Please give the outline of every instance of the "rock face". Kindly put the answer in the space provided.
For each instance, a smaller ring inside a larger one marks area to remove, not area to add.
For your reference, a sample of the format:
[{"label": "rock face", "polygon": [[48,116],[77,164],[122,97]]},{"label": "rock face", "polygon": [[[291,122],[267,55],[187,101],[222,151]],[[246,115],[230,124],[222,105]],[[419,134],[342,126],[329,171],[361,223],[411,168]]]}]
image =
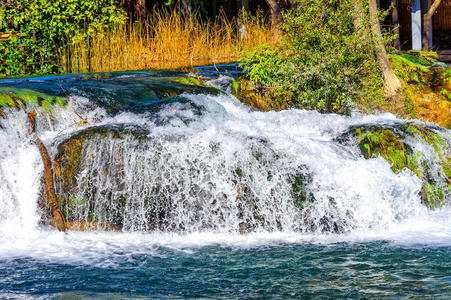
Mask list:
[{"label": "rock face", "polygon": [[[80,173],[86,158],[86,148],[88,144],[96,143],[102,140],[119,140],[127,138],[132,138],[138,141],[146,140],[148,133],[146,130],[136,126],[122,125],[118,126],[114,125],[106,125],[87,128],[78,132],[61,142],[58,146],[58,152],[54,163],[56,188],[61,200],[61,208],[66,218],[69,229],[75,230],[100,229],[111,229],[116,230],[121,228],[122,223],[119,213],[114,220],[102,221],[96,220],[94,216],[95,202],[88,202],[86,198],[80,197],[79,190],[87,186],[93,184],[87,180],[79,180]],[[123,162],[120,150],[115,157],[105,157],[108,166],[118,171],[114,175],[116,180],[120,180]],[[111,176],[106,168],[96,168],[92,171],[99,172],[104,172],[106,177]],[[88,205],[86,210],[87,214],[82,216],[78,215],[79,208]],[[87,192],[95,193],[96,186],[92,186]],[[48,223],[49,220],[44,219],[44,223]],[[126,199],[121,199],[123,205]],[[114,207],[120,203],[114,203]]]},{"label": "rock face", "polygon": [[[451,145],[438,134],[440,128],[426,127],[427,126],[406,123],[406,124],[395,126],[360,126],[354,127],[337,139],[341,143],[347,144],[356,142],[362,155],[367,159],[381,156],[391,164],[393,172],[398,173],[405,169],[409,169],[422,181],[423,185],[421,192],[421,198],[424,204],[432,209],[441,206],[445,200],[451,198]],[[432,151],[423,151],[425,148]]]},{"label": "rock face", "polygon": [[[61,210],[66,218],[70,230],[137,230],[185,232],[191,230],[211,230],[229,226],[238,232],[243,233],[261,230],[282,230],[334,232],[339,233],[348,231],[353,225],[331,208],[319,214],[315,207],[318,200],[314,184],[313,175],[306,164],[295,168],[289,165],[280,165],[281,158],[262,140],[256,139],[251,141],[245,161],[233,160],[234,164],[222,162],[221,145],[214,144],[198,149],[177,149],[186,145],[172,136],[164,141],[140,127],[124,125],[106,125],[84,129],[67,138],[59,144],[54,167],[56,188],[61,200]],[[450,149],[449,140],[441,137],[440,128],[408,123],[398,125],[373,125],[352,127],[338,138],[337,142],[352,147],[366,159],[382,156],[391,166],[394,173],[409,170],[422,181],[421,200],[431,209],[441,206],[451,195]],[[173,151],[188,151],[197,154],[179,156]],[[330,197],[327,206],[334,207],[336,200]],[[274,186],[270,189],[263,189],[265,185]]]},{"label": "rock face", "polygon": [[[206,154],[201,148],[198,155],[208,155],[200,159],[186,157],[182,160],[165,147],[172,141],[160,141],[144,129],[134,126],[117,125],[92,127],[82,130],[65,139],[59,144],[54,166],[56,188],[61,200],[61,210],[65,216],[70,230],[149,230],[185,232],[191,230],[213,230],[229,222],[233,223],[237,232],[244,233],[265,228],[269,230],[283,229],[284,205],[292,207],[293,218],[298,222],[292,228],[312,230],[318,229],[307,212],[301,211],[316,200],[309,188],[312,179],[306,166],[301,167],[294,173],[271,173],[271,164],[277,163],[277,155],[260,140],[251,141],[248,156],[249,161],[231,165],[220,159],[220,145],[210,145]],[[341,225],[325,216],[319,226],[326,231],[342,231]],[[275,185],[269,194],[262,194],[258,189],[266,184],[260,180],[267,181],[266,185]],[[175,147],[185,147],[174,141]],[[280,197],[284,197],[290,203],[284,203]],[[48,219],[43,222],[49,223]]]}]

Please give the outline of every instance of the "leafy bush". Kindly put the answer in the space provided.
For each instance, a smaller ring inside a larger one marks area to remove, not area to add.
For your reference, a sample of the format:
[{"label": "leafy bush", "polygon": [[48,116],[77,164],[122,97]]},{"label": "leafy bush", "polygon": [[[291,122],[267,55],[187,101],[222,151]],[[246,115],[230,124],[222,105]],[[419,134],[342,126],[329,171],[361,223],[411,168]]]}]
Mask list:
[{"label": "leafy bush", "polygon": [[0,32],[5,32],[11,36],[9,40],[0,42],[0,75],[16,75],[36,73],[51,73],[59,70],[58,57],[67,43],[72,43],[86,38],[93,35],[97,32],[102,32],[105,28],[115,24],[125,23],[126,14],[118,5],[118,1],[114,0],[18,0],[14,1],[0,1]]},{"label": "leafy bush", "polygon": [[269,46],[258,50],[250,54],[244,66],[250,80],[262,89],[289,91],[293,95],[287,104],[291,106],[310,109],[316,109],[323,112],[347,112],[350,100],[356,100],[369,99],[373,102],[383,98],[382,80],[381,71],[375,56],[375,48],[371,40],[370,27],[367,13],[362,15],[361,23],[366,32],[357,32],[354,27],[353,0],[298,0],[297,8],[287,12],[284,16],[284,23],[281,27],[282,35],[282,44],[276,47]]}]

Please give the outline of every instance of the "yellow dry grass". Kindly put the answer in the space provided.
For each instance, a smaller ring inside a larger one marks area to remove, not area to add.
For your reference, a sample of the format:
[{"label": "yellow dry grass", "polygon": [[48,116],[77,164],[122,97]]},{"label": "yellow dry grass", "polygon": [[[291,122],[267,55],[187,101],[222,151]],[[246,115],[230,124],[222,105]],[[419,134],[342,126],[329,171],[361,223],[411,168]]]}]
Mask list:
[{"label": "yellow dry grass", "polygon": [[[223,12],[213,21],[203,21],[197,13],[193,14],[190,19],[184,15],[180,9],[171,10],[157,10],[144,21],[135,22],[123,25],[104,31],[100,31],[91,38],[79,41],[67,47],[62,55],[61,64],[63,71],[68,73],[98,72],[155,69],[172,69],[200,65],[225,63],[237,61],[241,59],[245,51],[251,51],[261,45],[271,43],[270,27],[266,17],[260,13],[255,16],[244,14],[239,18],[228,19]],[[247,39],[242,39],[239,29],[243,23],[247,33]]]}]

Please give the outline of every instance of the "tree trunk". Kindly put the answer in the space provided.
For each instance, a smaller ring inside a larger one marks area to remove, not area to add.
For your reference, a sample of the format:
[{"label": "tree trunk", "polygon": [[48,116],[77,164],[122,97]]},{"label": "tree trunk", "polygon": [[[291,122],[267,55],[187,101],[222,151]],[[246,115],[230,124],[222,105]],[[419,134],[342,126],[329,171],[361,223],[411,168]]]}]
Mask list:
[{"label": "tree trunk", "polygon": [[431,29],[432,23],[432,19],[433,15],[442,2],[442,0],[435,0],[427,12],[424,16],[423,21],[423,26],[422,43],[422,47],[423,51],[429,51],[431,46],[429,43]]},{"label": "tree trunk", "polygon": [[64,216],[60,210],[58,206],[58,202],[54,188],[53,175],[52,162],[45,146],[36,134],[35,132],[36,126],[36,111],[32,111],[28,113],[28,117],[30,128],[30,133],[32,134],[34,142],[38,146],[44,166],[45,183],[46,189],[46,193],[48,204],[53,216],[53,223],[57,228],[60,232],[66,232],[67,227],[66,222]]},{"label": "tree trunk", "polygon": [[190,0],[183,0],[182,2],[184,10],[186,14],[186,15],[191,16],[191,4]]},{"label": "tree trunk", "polygon": [[378,18],[377,11],[377,5],[376,0],[369,0],[369,12],[371,27],[371,33],[373,41],[375,45],[377,58],[382,69],[383,73],[384,94],[387,98],[391,98],[395,96],[400,91],[402,87],[401,83],[394,73],[386,51],[383,43],[383,39]]},{"label": "tree trunk", "polygon": [[283,18],[282,13],[282,8],[280,5],[280,1],[276,0],[266,0],[269,6],[270,10],[271,17],[272,29],[271,29],[273,33],[278,33],[278,25],[282,22]]},{"label": "tree trunk", "polygon": [[392,21],[394,28],[394,32],[396,36],[396,38],[394,41],[394,47],[398,50],[400,50],[400,37],[399,24],[398,5],[398,0],[391,0],[392,8]]},{"label": "tree trunk", "polygon": [[293,8],[296,6],[296,0],[266,0],[267,3],[270,9],[272,26],[271,30],[273,34],[273,36],[278,36],[280,32],[279,31],[278,26],[283,20],[283,11],[288,9]]}]

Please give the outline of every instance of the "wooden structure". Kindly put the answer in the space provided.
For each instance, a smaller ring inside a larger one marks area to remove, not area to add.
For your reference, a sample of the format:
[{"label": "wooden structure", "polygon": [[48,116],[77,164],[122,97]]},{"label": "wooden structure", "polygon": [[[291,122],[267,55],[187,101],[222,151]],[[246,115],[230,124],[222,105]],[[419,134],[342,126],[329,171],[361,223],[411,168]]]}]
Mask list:
[{"label": "wooden structure", "polygon": [[[415,16],[414,7],[419,7],[420,11],[419,15],[421,19],[419,21],[421,28],[423,25],[423,16],[425,15],[431,4],[435,0],[398,0],[398,8],[400,31],[400,35],[401,47],[404,49],[418,48],[411,42],[413,38],[412,33],[416,29],[411,25],[416,23],[411,19]],[[432,42],[431,40],[432,49],[437,50],[442,50],[451,49],[451,0],[442,0],[442,2],[435,13],[432,19]],[[386,0],[384,4],[386,6],[390,4],[391,0]]]}]

